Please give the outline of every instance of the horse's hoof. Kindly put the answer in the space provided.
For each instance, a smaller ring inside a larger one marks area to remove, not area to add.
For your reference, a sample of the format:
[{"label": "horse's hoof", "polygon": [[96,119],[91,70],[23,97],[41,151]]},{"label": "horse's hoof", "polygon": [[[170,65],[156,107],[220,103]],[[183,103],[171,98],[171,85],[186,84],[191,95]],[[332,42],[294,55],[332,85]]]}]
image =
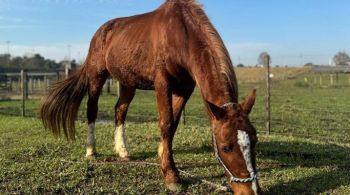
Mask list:
[{"label": "horse's hoof", "polygon": [[171,184],[166,184],[167,189],[173,192],[180,192],[182,189],[182,185],[179,183],[169,183]]},{"label": "horse's hoof", "polygon": [[131,158],[128,156],[124,157],[121,157],[120,160],[124,162],[128,162],[131,161]]},{"label": "horse's hoof", "polygon": [[96,160],[96,156],[94,155],[86,155],[86,160],[91,161],[92,161]]}]

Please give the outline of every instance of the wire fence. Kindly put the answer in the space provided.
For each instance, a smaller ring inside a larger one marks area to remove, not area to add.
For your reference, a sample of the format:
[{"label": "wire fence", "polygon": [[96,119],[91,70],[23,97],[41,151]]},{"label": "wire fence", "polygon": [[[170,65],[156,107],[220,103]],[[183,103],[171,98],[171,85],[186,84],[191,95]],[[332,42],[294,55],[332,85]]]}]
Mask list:
[{"label": "wire fence", "polygon": [[[290,79],[276,80],[272,78],[271,87],[271,118],[270,122],[272,134],[298,136],[308,138],[313,138],[329,140],[335,139],[345,142],[350,142],[350,101],[348,93],[350,88],[349,78],[349,74],[340,74],[336,76],[334,73],[325,73],[321,74],[306,72]],[[40,104],[40,99],[47,93],[50,86],[58,80],[64,78],[64,73],[26,73],[24,81],[21,81],[21,74],[8,74],[0,74],[0,115],[21,116],[24,112],[26,117],[37,117]],[[158,118],[156,106],[156,100],[153,91],[139,91],[131,105],[128,115],[127,121],[139,123],[148,122],[157,122]],[[258,92],[258,97],[251,118],[252,123],[256,126],[258,133],[263,134],[266,132],[266,113],[265,104],[266,100],[265,96],[266,92],[265,84],[262,82],[257,82],[253,83],[240,81],[239,87],[241,100],[252,88],[257,88]],[[182,120],[182,124],[186,127],[202,127],[211,128],[198,90],[196,90],[186,106],[186,111],[185,120]],[[105,85],[99,104],[99,120],[103,122],[113,123],[114,111],[114,104],[116,103],[118,95],[118,83],[112,80],[108,80]],[[85,121],[86,111],[86,98],[81,107],[79,114],[79,120]],[[25,100],[25,106],[22,108],[22,96]],[[24,95],[20,93],[24,91]]]}]

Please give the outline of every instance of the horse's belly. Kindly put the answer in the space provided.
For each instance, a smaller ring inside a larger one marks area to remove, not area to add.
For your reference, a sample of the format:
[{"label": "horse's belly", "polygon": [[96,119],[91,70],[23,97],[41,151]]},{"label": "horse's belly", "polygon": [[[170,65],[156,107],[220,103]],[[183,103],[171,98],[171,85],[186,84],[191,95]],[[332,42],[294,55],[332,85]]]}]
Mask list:
[{"label": "horse's belly", "polygon": [[117,65],[118,66],[109,67],[110,72],[111,76],[119,81],[122,85],[139,89],[146,90],[153,90],[154,88],[154,82],[152,76],[153,75],[147,75],[141,70],[136,70],[131,67],[124,66],[120,65],[119,66]]}]

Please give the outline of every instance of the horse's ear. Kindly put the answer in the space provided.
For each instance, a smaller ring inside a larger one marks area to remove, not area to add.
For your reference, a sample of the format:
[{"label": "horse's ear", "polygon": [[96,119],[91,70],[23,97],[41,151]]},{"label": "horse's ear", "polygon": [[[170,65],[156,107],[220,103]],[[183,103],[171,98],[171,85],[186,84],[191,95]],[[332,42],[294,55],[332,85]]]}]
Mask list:
[{"label": "horse's ear", "polygon": [[220,119],[224,117],[226,115],[226,111],[225,108],[219,107],[209,102],[207,102],[208,105],[213,115],[213,117],[217,118],[215,119]]},{"label": "horse's ear", "polygon": [[256,97],[256,89],[255,89],[247,96],[246,96],[245,100],[242,102],[240,104],[243,109],[243,111],[247,114],[249,114],[251,111],[254,105]]}]

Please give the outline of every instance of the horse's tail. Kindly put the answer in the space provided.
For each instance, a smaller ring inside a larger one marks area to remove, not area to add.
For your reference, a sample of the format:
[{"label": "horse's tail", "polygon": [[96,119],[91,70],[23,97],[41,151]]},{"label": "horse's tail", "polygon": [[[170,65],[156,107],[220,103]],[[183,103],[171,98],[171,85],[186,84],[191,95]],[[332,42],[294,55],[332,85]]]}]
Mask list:
[{"label": "horse's tail", "polygon": [[40,117],[43,123],[44,127],[51,130],[55,136],[60,136],[62,128],[66,138],[73,140],[75,139],[75,121],[77,117],[78,110],[82,100],[87,93],[88,89],[88,79],[85,66],[82,66],[79,70],[65,80],[57,82],[51,89],[46,97],[43,99],[40,110]]}]

